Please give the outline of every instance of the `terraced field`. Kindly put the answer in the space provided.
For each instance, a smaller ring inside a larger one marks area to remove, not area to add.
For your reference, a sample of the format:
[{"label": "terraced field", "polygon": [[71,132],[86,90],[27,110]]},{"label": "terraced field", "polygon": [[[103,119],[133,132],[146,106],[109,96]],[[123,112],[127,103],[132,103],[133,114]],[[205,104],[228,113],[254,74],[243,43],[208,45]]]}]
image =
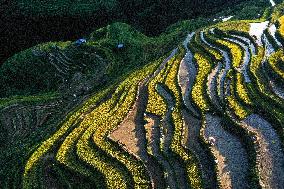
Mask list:
[{"label": "terraced field", "polygon": [[[275,20],[237,21],[228,21],[189,32],[183,42],[166,55],[128,74],[122,81],[96,93],[80,99],[76,98],[77,94],[71,99],[60,100],[57,96],[40,97],[32,106],[16,100],[8,104],[4,99],[0,104],[0,124],[11,130],[5,132],[15,134],[10,136],[11,141],[21,137],[39,142],[26,155],[25,161],[21,161],[10,170],[1,170],[0,188],[107,188],[111,189],[156,188],[186,189],[191,188],[234,188],[238,189],[249,188],[268,188],[279,189],[284,188],[284,80],[283,19],[280,17]],[[55,50],[46,55],[38,51],[32,51],[35,56],[44,56],[61,79],[67,79],[69,74],[89,67],[84,62],[76,63],[65,53]],[[34,129],[39,129],[37,135],[21,132],[29,125],[33,125]],[[263,23],[265,27],[259,36],[253,32],[254,26]],[[8,151],[4,156],[7,165],[13,163],[8,158],[18,158]],[[55,126],[52,132],[42,127],[49,121]],[[17,144],[23,147],[17,149],[20,156],[21,149],[29,148],[29,145]],[[101,61],[105,61],[100,55],[91,54]],[[49,120],[61,120],[54,123]],[[79,86],[87,91],[86,86]],[[60,111],[61,106],[66,109]]]}]

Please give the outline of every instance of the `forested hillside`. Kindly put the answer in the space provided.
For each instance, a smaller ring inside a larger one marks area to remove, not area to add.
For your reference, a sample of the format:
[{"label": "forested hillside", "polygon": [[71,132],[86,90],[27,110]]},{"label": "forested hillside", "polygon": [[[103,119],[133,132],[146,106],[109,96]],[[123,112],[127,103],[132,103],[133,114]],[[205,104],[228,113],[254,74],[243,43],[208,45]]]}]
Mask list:
[{"label": "forested hillside", "polygon": [[[43,42],[73,40],[87,35],[95,30],[105,26],[114,22],[123,22],[128,24],[147,35],[156,36],[165,31],[167,27],[179,21],[197,18],[198,17],[205,18],[212,17],[219,12],[226,11],[222,16],[228,14],[239,15],[243,18],[250,19],[256,17],[258,13],[262,13],[269,4],[268,0],[233,0],[229,1],[223,0],[172,0],[156,1],[152,0],[148,1],[134,0],[108,0],[104,1],[78,0],[71,1],[61,0],[44,1],[38,0],[4,0],[0,2],[0,22],[1,26],[0,31],[0,41],[5,48],[0,48],[0,64],[9,57],[18,52]],[[229,9],[227,7],[234,7]]]}]

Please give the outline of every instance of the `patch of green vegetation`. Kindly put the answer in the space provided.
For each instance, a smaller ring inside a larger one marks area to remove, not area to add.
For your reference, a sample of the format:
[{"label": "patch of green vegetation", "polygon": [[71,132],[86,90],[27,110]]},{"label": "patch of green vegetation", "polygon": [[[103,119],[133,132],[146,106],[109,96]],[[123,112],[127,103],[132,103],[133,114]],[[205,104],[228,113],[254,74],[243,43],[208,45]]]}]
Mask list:
[{"label": "patch of green vegetation", "polygon": [[[1,35],[3,38],[2,44],[7,48],[0,49],[1,53],[4,57],[0,57],[0,63],[3,63],[6,59],[14,54],[37,44],[50,41],[54,41],[75,39],[84,36],[97,29],[115,22],[124,22],[131,25],[140,31],[148,35],[155,36],[159,35],[171,25],[183,20],[191,20],[201,17],[205,19],[214,18],[216,13],[221,13],[216,17],[230,15],[234,15],[236,19],[255,19],[253,15],[262,14],[263,7],[270,6],[268,0],[234,0],[230,1],[220,0],[202,0],[204,1],[194,0],[189,2],[182,0],[173,0],[159,1],[151,0],[146,2],[139,0],[111,0],[105,1],[93,0],[75,0],[71,1],[57,0],[46,1],[34,0],[12,0],[1,3],[0,10],[3,16],[3,23],[2,27],[6,28]],[[230,9],[229,7],[235,7]]]},{"label": "patch of green vegetation", "polygon": [[276,22],[282,15],[283,17],[284,11],[284,4],[282,1],[281,3],[276,5],[276,6],[273,10],[271,14],[271,20],[272,22]]},{"label": "patch of green vegetation", "polygon": [[40,1],[42,0],[17,0],[17,6],[21,11],[27,13],[25,14],[44,15],[54,15],[67,14],[71,15],[82,14],[91,14],[96,12],[100,10],[100,9],[104,9],[107,11],[114,11],[114,9],[117,5],[117,0],[100,1],[96,0],[95,1],[85,0],[66,1],[62,0]]},{"label": "patch of green vegetation", "polygon": [[13,96],[9,98],[0,98],[0,109],[4,107],[6,107],[13,104],[27,102],[42,102],[50,100],[53,100],[59,97],[59,94],[57,93],[47,93],[45,94],[41,94],[37,96]]},{"label": "patch of green vegetation", "polygon": [[[112,83],[116,78],[122,74],[126,74],[166,54],[183,39],[187,32],[196,29],[209,23],[203,19],[199,19],[195,21],[185,21],[175,25],[170,28],[164,33],[158,37],[148,37],[144,35],[128,25],[123,23],[116,23],[109,25],[94,32],[87,38],[87,43],[77,46],[73,43],[69,41],[65,42],[52,42],[41,44],[17,54],[7,60],[0,68],[0,97],[8,97],[12,95],[31,95],[53,91],[57,91],[61,84],[72,81],[72,77],[74,73],[79,72],[87,76],[95,79],[96,83],[96,88],[104,84]],[[70,69],[65,75],[60,72],[67,68],[65,64],[71,64]],[[119,50],[116,46],[120,43],[124,44],[125,48]],[[53,61],[50,59],[52,54]]]},{"label": "patch of green vegetation", "polygon": [[252,1],[248,0],[250,1],[245,1],[240,3],[235,6],[231,7],[227,7],[225,10],[221,11],[215,15],[214,14],[214,18],[217,18],[223,16],[231,16],[229,15],[235,16],[231,19],[236,20],[252,20],[261,18],[264,14],[265,16],[268,10],[269,13],[271,10],[271,5],[269,1],[265,0]]}]

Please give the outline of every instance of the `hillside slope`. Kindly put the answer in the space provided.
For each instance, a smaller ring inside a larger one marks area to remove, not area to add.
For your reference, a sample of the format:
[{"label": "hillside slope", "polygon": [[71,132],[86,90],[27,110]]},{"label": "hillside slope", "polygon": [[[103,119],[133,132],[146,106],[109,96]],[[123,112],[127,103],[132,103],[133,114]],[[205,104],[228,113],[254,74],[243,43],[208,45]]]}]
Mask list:
[{"label": "hillside slope", "polygon": [[[251,19],[257,17],[258,12],[260,15],[269,5],[269,0],[233,0],[229,1],[221,0],[192,0],[188,1],[180,0],[152,1],[130,0],[109,0],[105,1],[91,0],[74,0],[70,1],[60,0],[45,1],[35,0],[2,0],[0,3],[0,23],[2,27],[0,29],[0,38],[1,44],[6,48],[0,48],[0,65],[9,57],[16,53],[40,43],[52,41],[71,40],[85,36],[97,29],[108,25],[115,22],[123,22],[128,24],[148,35],[157,36],[167,29],[167,27],[179,21],[201,17],[206,19],[213,16],[219,12],[221,16],[234,15],[243,19]],[[232,9],[227,9],[227,7],[235,7]]]},{"label": "hillside slope", "polygon": [[[136,188],[265,188],[281,189],[284,185],[284,89],[284,48],[284,3],[270,7],[270,13],[254,20],[237,20],[209,23],[202,19],[180,22],[158,37],[147,37],[126,24],[116,23],[100,29],[89,35],[85,44],[77,45],[72,42],[61,42],[41,44],[13,56],[0,68],[0,133],[1,148],[0,159],[0,188],[107,188],[111,189]],[[118,48],[117,44],[123,44],[124,48]]]}]

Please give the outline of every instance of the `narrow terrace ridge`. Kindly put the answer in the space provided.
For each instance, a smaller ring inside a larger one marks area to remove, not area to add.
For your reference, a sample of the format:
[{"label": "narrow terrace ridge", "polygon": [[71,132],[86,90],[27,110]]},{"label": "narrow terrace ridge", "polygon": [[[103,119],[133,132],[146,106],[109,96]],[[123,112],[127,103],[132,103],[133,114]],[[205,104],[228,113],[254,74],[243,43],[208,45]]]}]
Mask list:
[{"label": "narrow terrace ridge", "polygon": [[279,40],[277,39],[276,34],[277,29],[275,25],[276,24],[271,24],[268,29],[269,32],[278,46],[279,47],[283,47]]},{"label": "narrow terrace ridge", "polygon": [[209,95],[209,97],[213,105],[220,111],[223,109],[219,101],[217,88],[217,84],[218,74],[219,76],[221,69],[222,71],[222,65],[219,61],[217,64],[217,65],[208,76],[207,86]]},{"label": "narrow terrace ridge", "polygon": [[241,46],[244,51],[243,62],[241,69],[241,72],[243,75],[246,83],[251,83],[251,80],[248,73],[249,65],[251,60],[250,47],[243,43],[237,40],[229,38],[223,38],[225,39]]},{"label": "narrow terrace ridge", "polygon": [[126,150],[133,154],[143,161],[145,165],[151,179],[152,187],[155,188],[163,188],[164,184],[160,181],[163,181],[163,170],[161,170],[160,165],[155,162],[153,158],[151,158],[147,152],[147,146],[146,131],[144,127],[144,113],[146,109],[147,101],[147,88],[143,82],[138,89],[138,96],[136,101],[133,107],[124,120],[116,130],[111,133],[110,138],[117,142],[121,143],[125,146]]},{"label": "narrow terrace ridge", "polygon": [[167,188],[177,188],[176,183],[176,179],[174,171],[167,159],[163,157],[160,147],[161,129],[160,131],[161,118],[157,116],[149,114],[148,115],[147,112],[145,117],[148,122],[149,123],[145,124],[145,128],[147,132],[148,146],[151,150],[153,155],[157,160],[161,166],[164,174],[165,184]]},{"label": "narrow terrace ridge", "polygon": [[[224,102],[225,98],[225,79],[228,71],[230,70],[231,66],[231,61],[227,52],[219,48],[214,46],[208,42],[207,41],[204,36],[205,32],[204,31],[200,32],[201,41],[203,42],[207,45],[217,50],[222,54],[223,58],[223,64],[222,69],[219,73],[218,80],[218,87],[217,85],[218,90],[218,94],[221,101]],[[210,31],[213,35],[214,33],[214,28],[213,27]]]},{"label": "narrow terrace ridge", "polygon": [[167,111],[165,116],[161,121],[162,128],[163,132],[162,144],[163,152],[169,155],[167,155],[171,161],[171,164],[174,169],[174,171],[176,176],[177,184],[179,188],[184,189],[188,188],[187,175],[185,169],[184,169],[182,164],[171,154],[170,147],[174,133],[174,129],[175,129],[172,123],[171,122],[171,116],[174,109],[175,104],[174,99],[171,94],[168,93],[162,86],[158,84],[157,86],[157,90],[160,95],[166,100],[167,106]]},{"label": "narrow terrace ridge", "polygon": [[244,41],[244,43],[245,41],[247,46],[248,44],[250,52],[252,56],[255,56],[256,54],[256,48],[252,41],[248,38],[243,36],[235,35],[231,35],[231,36],[239,39]]},{"label": "narrow terrace ridge", "polygon": [[147,128],[151,129],[151,133],[149,133],[148,140],[148,145],[151,150],[153,155],[157,160],[162,167],[163,168],[164,176],[166,181],[165,185],[166,184],[168,188],[177,188],[176,179],[176,178],[173,167],[171,165],[162,153],[160,148],[161,144],[161,132],[162,132],[160,128],[161,122],[160,118],[154,115],[146,114],[146,119],[147,119],[149,123],[144,126],[148,130]]},{"label": "narrow terrace ridge", "polygon": [[192,150],[197,157],[200,165],[202,174],[202,179],[207,182],[204,182],[204,187],[207,188],[214,189],[212,188],[217,188],[217,182],[216,178],[217,176],[214,169],[214,162],[211,162],[208,154],[207,151],[200,141],[201,120],[198,119],[189,114],[186,110],[182,110],[182,113],[185,127],[184,140],[184,145],[188,148]]}]

